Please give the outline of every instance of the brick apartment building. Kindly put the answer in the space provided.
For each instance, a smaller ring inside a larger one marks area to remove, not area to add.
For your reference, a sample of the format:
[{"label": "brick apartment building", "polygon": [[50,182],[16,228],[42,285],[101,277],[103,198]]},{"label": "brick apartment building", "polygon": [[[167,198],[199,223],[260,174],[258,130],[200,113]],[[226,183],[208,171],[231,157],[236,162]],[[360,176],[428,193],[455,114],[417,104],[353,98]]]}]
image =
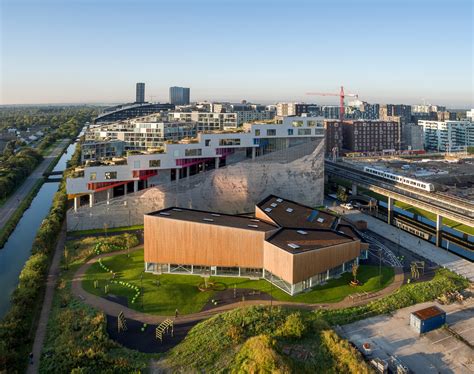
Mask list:
[{"label": "brick apartment building", "polygon": [[343,144],[342,145],[345,150],[356,152],[374,152],[386,150],[400,150],[400,123],[396,121],[366,120],[352,120],[354,121],[345,120],[342,125]]},{"label": "brick apartment building", "polygon": [[343,134],[342,127],[339,120],[324,120],[323,125],[325,129],[325,153],[327,156],[332,155],[335,149],[336,155],[340,155],[343,147]]}]

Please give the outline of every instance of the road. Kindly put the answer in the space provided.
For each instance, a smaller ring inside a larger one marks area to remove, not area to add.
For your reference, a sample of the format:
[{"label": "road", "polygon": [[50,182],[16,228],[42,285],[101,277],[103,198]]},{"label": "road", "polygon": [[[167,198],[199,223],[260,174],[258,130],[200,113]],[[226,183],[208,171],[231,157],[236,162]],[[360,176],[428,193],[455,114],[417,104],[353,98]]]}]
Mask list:
[{"label": "road", "polygon": [[20,202],[24,200],[38,181],[43,178],[43,174],[50,165],[63,150],[70,140],[63,140],[58,143],[49,155],[45,157],[41,163],[25,180],[20,186],[6,201],[0,208],[0,227],[4,227],[7,222],[15,212]]},{"label": "road", "polygon": [[[374,232],[383,238],[409,250],[417,255],[427,259],[440,266],[447,268],[452,271],[467,278],[470,282],[474,282],[474,263],[464,259],[454,254],[436,246],[428,241],[422,240],[403,230],[397,228],[371,216],[354,209],[355,210],[345,210],[344,218],[354,223],[359,220],[363,220],[367,222],[369,230]],[[329,208],[337,212],[342,213],[342,208],[337,206],[333,207],[334,200],[325,199],[324,202]]]}]

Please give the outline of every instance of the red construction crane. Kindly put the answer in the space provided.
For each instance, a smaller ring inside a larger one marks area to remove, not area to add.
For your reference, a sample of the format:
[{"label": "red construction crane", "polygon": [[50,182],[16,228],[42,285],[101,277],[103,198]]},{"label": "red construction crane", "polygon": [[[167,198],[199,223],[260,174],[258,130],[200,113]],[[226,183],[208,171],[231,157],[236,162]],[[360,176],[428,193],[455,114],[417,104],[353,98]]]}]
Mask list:
[{"label": "red construction crane", "polygon": [[328,96],[338,96],[340,97],[340,101],[339,118],[341,122],[344,118],[345,108],[344,100],[345,96],[353,97],[358,98],[358,94],[346,94],[345,95],[343,86],[341,86],[340,91],[340,93],[325,93],[309,92],[305,94],[307,95]]}]

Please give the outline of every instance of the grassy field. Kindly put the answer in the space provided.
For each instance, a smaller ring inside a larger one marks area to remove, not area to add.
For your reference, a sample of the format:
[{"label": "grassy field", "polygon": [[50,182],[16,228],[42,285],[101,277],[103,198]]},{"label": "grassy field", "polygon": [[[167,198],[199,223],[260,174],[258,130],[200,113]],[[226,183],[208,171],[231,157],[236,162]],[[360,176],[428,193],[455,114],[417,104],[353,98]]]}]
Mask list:
[{"label": "grassy field", "polygon": [[[69,237],[70,236],[83,236],[99,234],[104,234],[105,232],[103,228],[99,229],[94,229],[78,231],[72,231],[68,232]],[[133,226],[126,226],[122,227],[110,228],[107,229],[107,233],[121,232],[126,231],[141,230],[143,229],[143,225],[135,225]]]},{"label": "grassy field", "polygon": [[173,348],[158,365],[165,372],[230,373],[272,373],[276,374],[297,373],[356,373],[363,374],[372,372],[360,353],[345,340],[340,338],[329,325],[310,312],[287,310],[280,308],[251,307],[233,310],[210,318],[194,327],[182,343]]},{"label": "grassy field", "polygon": [[[138,250],[127,255],[123,254],[103,259],[104,265],[116,272],[118,279],[127,282],[144,289],[143,305],[143,312],[160,315],[172,315],[177,307],[182,315],[198,312],[215,293],[214,291],[200,292],[197,287],[204,279],[199,276],[170,274],[155,275],[143,272],[143,250]],[[351,274],[346,273],[338,279],[332,279],[324,285],[315,288],[308,292],[293,296],[288,295],[265,280],[252,280],[244,278],[214,277],[210,279],[220,286],[220,289],[231,288],[249,288],[272,294],[277,300],[294,302],[309,303],[337,302],[343,299],[349,294],[363,291],[370,292],[384,288],[392,282],[394,277],[394,272],[392,268],[382,267],[382,276],[381,283],[377,266],[360,266],[358,278],[363,284],[358,287],[350,287]],[[88,269],[83,284],[85,290],[95,295],[104,296],[104,287],[111,278],[110,273],[106,273],[97,262]],[[110,284],[108,293],[128,297],[130,308],[142,310],[140,296],[133,305],[131,300],[136,291],[116,284]],[[99,288],[94,288],[94,280],[99,280]],[[143,281],[140,278],[143,273]]]}]

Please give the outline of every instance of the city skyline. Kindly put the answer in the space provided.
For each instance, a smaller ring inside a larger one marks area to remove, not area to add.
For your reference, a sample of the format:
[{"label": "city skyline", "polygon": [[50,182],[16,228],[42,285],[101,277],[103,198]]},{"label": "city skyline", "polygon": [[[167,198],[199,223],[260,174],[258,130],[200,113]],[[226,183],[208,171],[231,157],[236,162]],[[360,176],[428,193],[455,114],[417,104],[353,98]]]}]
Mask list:
[{"label": "city skyline", "polygon": [[338,92],[341,84],[349,92],[358,93],[360,99],[368,102],[416,104],[423,102],[446,105],[452,108],[468,108],[473,106],[472,73],[472,5],[469,1],[389,1],[382,4],[368,0],[352,4],[348,1],[318,2],[299,1],[290,5],[280,1],[238,2],[207,1],[196,4],[189,1],[172,2],[128,1],[109,2],[75,1],[71,3],[2,0],[2,23],[1,104],[108,103],[133,102],[135,82],[145,82],[147,87],[145,101],[167,102],[169,86],[191,87],[191,100],[248,101],[267,103],[282,101],[301,101],[337,105],[337,98],[306,96],[307,91]]}]

